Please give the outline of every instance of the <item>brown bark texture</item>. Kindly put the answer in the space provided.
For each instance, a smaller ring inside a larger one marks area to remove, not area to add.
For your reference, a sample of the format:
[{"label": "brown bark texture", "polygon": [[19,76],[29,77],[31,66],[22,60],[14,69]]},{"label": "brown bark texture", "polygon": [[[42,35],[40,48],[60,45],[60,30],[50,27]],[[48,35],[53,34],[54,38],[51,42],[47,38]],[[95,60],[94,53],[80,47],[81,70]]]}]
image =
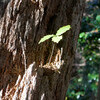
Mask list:
[{"label": "brown bark texture", "polygon": [[[71,78],[71,75],[74,69],[74,67],[72,67],[77,43],[78,36],[80,28],[81,21],[84,8],[84,0],[11,0],[8,4],[4,14],[1,19],[0,22],[0,91],[0,98],[3,100],[64,100],[65,98],[68,85]],[[44,36],[48,34],[53,34],[62,26],[67,25],[71,25],[71,30],[65,33],[60,43],[55,45],[51,62],[48,64],[51,55],[53,44],[50,40],[40,44],[38,44],[39,40]]]}]

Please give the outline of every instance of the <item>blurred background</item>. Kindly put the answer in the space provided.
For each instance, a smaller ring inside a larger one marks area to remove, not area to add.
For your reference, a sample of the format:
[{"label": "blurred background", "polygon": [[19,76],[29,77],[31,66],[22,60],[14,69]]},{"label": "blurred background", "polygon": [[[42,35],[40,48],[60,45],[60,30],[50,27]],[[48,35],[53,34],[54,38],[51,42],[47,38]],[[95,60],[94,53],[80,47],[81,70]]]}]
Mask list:
[{"label": "blurred background", "polygon": [[100,0],[86,0],[86,6],[83,17],[81,31],[79,36],[77,49],[76,53],[75,62],[74,68],[75,67],[77,68],[77,72],[75,71],[73,76],[74,76],[70,82],[69,88],[66,94],[66,99],[64,100],[100,100]]}]

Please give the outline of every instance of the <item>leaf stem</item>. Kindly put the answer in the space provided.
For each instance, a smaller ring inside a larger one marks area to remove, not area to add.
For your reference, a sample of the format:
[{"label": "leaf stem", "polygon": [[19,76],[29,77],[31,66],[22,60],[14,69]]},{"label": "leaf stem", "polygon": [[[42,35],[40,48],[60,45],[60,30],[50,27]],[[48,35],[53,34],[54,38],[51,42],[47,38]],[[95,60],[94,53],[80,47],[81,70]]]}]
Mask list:
[{"label": "leaf stem", "polygon": [[51,55],[49,61],[49,65],[50,63],[53,55],[55,44],[54,42],[52,49]]}]

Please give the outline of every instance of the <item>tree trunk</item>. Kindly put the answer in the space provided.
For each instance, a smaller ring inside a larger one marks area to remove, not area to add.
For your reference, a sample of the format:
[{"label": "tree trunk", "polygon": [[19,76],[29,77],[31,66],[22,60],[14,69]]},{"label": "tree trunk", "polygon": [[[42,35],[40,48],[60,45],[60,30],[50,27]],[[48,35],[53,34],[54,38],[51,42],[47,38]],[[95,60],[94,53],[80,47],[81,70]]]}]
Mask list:
[{"label": "tree trunk", "polygon": [[[84,7],[84,0],[11,0],[8,4],[7,8],[2,19],[1,18],[0,33],[0,86],[0,90],[3,89],[2,97],[1,98],[5,100],[6,99],[10,98],[16,100],[18,99],[23,100],[64,100],[70,79],[71,79],[72,70],[75,70],[72,67],[76,48],[78,36],[80,28],[80,24]],[[59,44],[55,44],[54,52],[50,64],[48,64],[51,55],[53,44],[50,40],[47,41],[39,45],[38,43],[40,39],[44,36],[48,34],[53,34],[62,26],[67,25],[67,24],[71,25],[71,30],[64,34],[63,39]],[[24,78],[18,78],[19,75]],[[24,98],[20,96],[24,94]],[[17,77],[18,79],[17,83],[16,84]],[[60,67],[59,69],[56,67]],[[35,62],[34,64],[32,63]],[[23,91],[26,90],[28,91]]]},{"label": "tree trunk", "polygon": [[100,8],[100,0],[98,0],[98,4]]},{"label": "tree trunk", "polygon": [[10,0],[9,0],[0,0],[0,19],[2,17],[5,11],[6,7],[9,1],[10,3]]}]

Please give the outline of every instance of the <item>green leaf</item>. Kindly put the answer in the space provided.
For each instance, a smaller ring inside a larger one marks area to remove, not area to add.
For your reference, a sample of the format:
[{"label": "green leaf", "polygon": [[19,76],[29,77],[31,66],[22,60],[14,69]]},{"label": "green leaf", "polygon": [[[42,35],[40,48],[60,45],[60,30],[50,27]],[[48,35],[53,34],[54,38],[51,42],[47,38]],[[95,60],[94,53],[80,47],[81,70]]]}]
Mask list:
[{"label": "green leaf", "polygon": [[83,33],[80,33],[79,37],[82,38],[85,36],[85,32],[81,32]]},{"label": "green leaf", "polygon": [[47,35],[42,38],[41,39],[39,42],[39,44],[49,39],[54,36],[53,34],[51,35]]},{"label": "green leaf", "polygon": [[53,42],[58,43],[59,43],[60,40],[62,40],[62,36],[54,36],[52,39]]},{"label": "green leaf", "polygon": [[56,34],[57,35],[61,35],[67,31],[70,30],[71,26],[70,28],[70,25],[66,25],[68,26],[64,26],[59,29]]},{"label": "green leaf", "polygon": [[78,82],[82,82],[82,77],[78,79]]},{"label": "green leaf", "polygon": [[98,15],[97,14],[96,19],[100,24],[100,15]]}]

